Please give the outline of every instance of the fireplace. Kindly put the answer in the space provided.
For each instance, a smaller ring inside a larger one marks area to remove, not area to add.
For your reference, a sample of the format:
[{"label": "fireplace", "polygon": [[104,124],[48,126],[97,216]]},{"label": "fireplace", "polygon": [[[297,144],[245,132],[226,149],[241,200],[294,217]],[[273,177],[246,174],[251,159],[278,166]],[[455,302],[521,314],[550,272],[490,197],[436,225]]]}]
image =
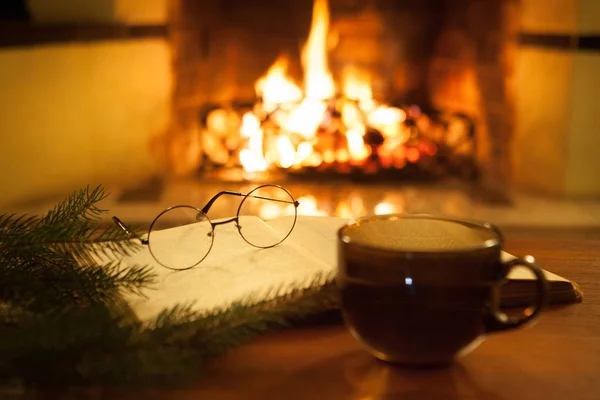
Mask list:
[{"label": "fireplace", "polygon": [[287,177],[402,180],[453,177],[502,189],[508,182],[513,113],[508,86],[510,67],[511,3],[498,0],[475,1],[303,0],[288,2],[257,0],[176,0],[172,3],[171,34],[176,81],[173,102],[175,124],[162,143],[171,171],[177,174],[199,173],[221,179],[254,179],[281,174]]}]

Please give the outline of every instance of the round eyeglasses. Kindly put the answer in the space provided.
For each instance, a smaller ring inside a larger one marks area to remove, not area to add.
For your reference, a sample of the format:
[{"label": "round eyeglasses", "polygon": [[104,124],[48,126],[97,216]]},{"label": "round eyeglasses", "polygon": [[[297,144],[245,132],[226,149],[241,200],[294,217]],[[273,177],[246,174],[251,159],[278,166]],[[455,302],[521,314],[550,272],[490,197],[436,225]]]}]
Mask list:
[{"label": "round eyeglasses", "polygon": [[[140,237],[125,226],[116,216],[112,218],[129,236],[138,238],[144,245],[148,245],[150,253],[159,264],[166,268],[174,270],[185,270],[193,268],[199,264],[207,257],[211,250],[214,242],[216,226],[233,222],[243,240],[252,246],[259,248],[268,248],[276,246],[285,240],[292,232],[296,223],[298,203],[288,190],[280,186],[268,184],[259,186],[245,194],[237,192],[225,191],[220,192],[213,196],[202,209],[187,205],[179,205],[167,208],[156,217],[151,224],[146,238]],[[254,217],[264,215],[286,215],[294,216],[285,220],[286,226],[279,226],[276,235],[267,235],[252,229],[244,229],[244,220],[249,217]],[[217,221],[211,221],[207,214],[214,202],[223,195],[237,196],[242,198],[235,217]]]}]

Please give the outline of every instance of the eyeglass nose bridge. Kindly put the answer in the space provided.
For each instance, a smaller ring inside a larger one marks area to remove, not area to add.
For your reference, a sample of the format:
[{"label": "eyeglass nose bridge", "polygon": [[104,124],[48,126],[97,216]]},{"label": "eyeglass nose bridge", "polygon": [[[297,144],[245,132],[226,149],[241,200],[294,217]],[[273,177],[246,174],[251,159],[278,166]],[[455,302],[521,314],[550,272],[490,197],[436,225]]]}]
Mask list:
[{"label": "eyeglass nose bridge", "polygon": [[211,226],[211,231],[207,233],[207,237],[212,237],[214,234],[214,230],[216,226],[221,225],[227,224],[233,222],[235,222],[236,227],[238,231],[242,228],[239,224],[239,216],[234,217],[223,221],[215,222],[211,221],[206,215],[204,212],[198,212],[195,219],[199,222],[204,220],[208,220],[210,222]]},{"label": "eyeglass nose bridge", "polygon": [[235,222],[236,227],[238,230],[242,227],[239,224],[239,217],[237,216],[234,217],[223,221],[216,222],[212,222],[211,220],[211,225],[213,229],[213,231],[216,226],[220,225],[229,224],[227,223]]}]

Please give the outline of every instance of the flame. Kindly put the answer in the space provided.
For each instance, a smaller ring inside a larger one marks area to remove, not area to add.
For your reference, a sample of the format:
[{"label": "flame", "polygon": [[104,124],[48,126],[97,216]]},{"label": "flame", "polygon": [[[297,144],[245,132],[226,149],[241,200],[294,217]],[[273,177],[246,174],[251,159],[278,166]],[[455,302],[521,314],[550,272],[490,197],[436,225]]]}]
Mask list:
[{"label": "flame", "polygon": [[317,99],[328,99],[334,96],[335,92],[335,88],[333,79],[328,67],[327,56],[327,38],[330,18],[328,0],[315,0],[313,6],[313,12],[310,33],[307,41],[302,51],[302,62],[305,73],[305,94],[308,98]]},{"label": "flame", "polygon": [[372,98],[372,90],[369,75],[363,72],[354,67],[345,67],[342,73],[343,89],[344,96],[349,99],[361,102],[369,102]]},{"label": "flame", "polygon": [[240,130],[241,136],[245,138],[249,138],[255,135],[262,135],[262,131],[260,126],[260,122],[256,116],[250,112],[246,112],[242,118],[242,126]]},{"label": "flame", "polygon": [[378,107],[374,111],[370,113],[368,118],[369,124],[373,126],[386,125],[397,124],[403,122],[406,118],[406,113],[402,110],[398,108],[383,105]]},{"label": "flame", "polygon": [[395,107],[391,107],[384,105],[376,107],[372,112],[370,112],[367,119],[369,125],[379,130],[385,137],[394,137],[400,135],[402,126],[401,123],[406,120],[406,113],[401,109]]},{"label": "flame", "polygon": [[347,149],[341,148],[342,149],[338,149],[335,153],[335,157],[336,161],[343,163],[345,163],[349,161],[350,157],[349,151]]},{"label": "flame", "polygon": [[303,164],[305,161],[309,159],[313,153],[314,149],[312,144],[308,142],[303,142],[299,144],[296,154],[296,158],[294,162],[294,166],[299,166]]},{"label": "flame", "polygon": [[280,55],[273,65],[269,69],[266,74],[257,81],[255,85],[255,89],[257,94],[262,97],[263,101],[272,108],[277,105],[283,103],[291,103],[300,101],[303,95],[301,89],[294,83],[292,79],[287,76],[287,72],[289,61],[285,55]]},{"label": "flame", "polygon": [[305,165],[309,166],[316,167],[322,164],[323,162],[323,157],[318,153],[313,153],[305,160]]},{"label": "flame", "polygon": [[396,211],[396,207],[392,204],[388,202],[382,201],[384,202],[381,202],[376,205],[374,210],[376,215],[388,214],[392,214]]},{"label": "flame", "polygon": [[265,160],[257,156],[247,149],[242,149],[240,153],[240,161],[246,171],[251,173],[256,172],[263,171],[267,169],[267,164]]},{"label": "flame", "polygon": [[406,150],[406,159],[410,162],[415,163],[419,160],[420,156],[420,153],[418,149],[414,148],[410,148]]},{"label": "flame", "polygon": [[[413,133],[402,123],[407,119],[406,111],[374,101],[370,75],[351,65],[343,69],[341,77],[341,90],[344,99],[335,98],[336,90],[333,78],[328,66],[327,45],[330,16],[328,0],[314,0],[310,32],[301,54],[304,77],[303,90],[288,74],[289,58],[281,54],[264,75],[257,80],[255,89],[262,102],[257,104],[252,111],[243,115],[240,128],[239,119],[231,121],[224,109],[211,113],[207,126],[221,137],[229,137],[230,127],[237,124],[243,145],[239,153],[239,159],[244,169],[249,172],[263,171],[273,166],[284,168],[318,167],[327,168],[333,165],[341,171],[349,171],[351,166],[364,166],[372,151],[377,151],[381,166],[385,168],[394,165],[401,166],[408,162],[417,162],[422,154],[435,153],[436,149],[429,148],[406,150],[405,144]],[[384,137],[384,143],[375,150],[365,143],[364,137],[368,129],[377,129]],[[334,135],[345,134],[345,140],[330,140]],[[412,118],[417,111],[409,111]]]},{"label": "flame", "polygon": [[369,148],[365,144],[363,138],[365,131],[364,124],[354,128],[349,129],[346,133],[346,137],[348,142],[348,147],[350,155],[351,160],[357,162],[365,160],[369,155]]},{"label": "flame", "polygon": [[335,213],[336,216],[340,218],[351,219],[355,218],[355,215],[350,208],[346,203],[342,201],[336,208]]},{"label": "flame", "polygon": [[328,164],[332,164],[335,160],[335,154],[334,150],[330,149],[327,149],[323,152],[322,161]]},{"label": "flame", "polygon": [[260,122],[256,116],[249,112],[242,117],[242,126],[240,130],[241,135],[248,138],[247,147],[241,150],[239,155],[241,164],[247,172],[255,172],[264,171],[268,168],[268,164],[263,155],[263,132],[260,125]]},{"label": "flame", "polygon": [[279,164],[282,168],[287,168],[291,167],[294,163],[295,155],[295,150],[290,138],[284,135],[282,135],[277,138],[276,147],[279,154],[280,155]]},{"label": "flame", "polygon": [[283,128],[290,133],[296,133],[300,134],[306,138],[314,137],[319,126],[323,121],[327,106],[323,101],[317,99],[313,99],[306,97],[300,105],[292,110]]},{"label": "flame", "polygon": [[350,102],[346,102],[342,107],[342,111],[341,112],[344,125],[351,128],[363,123],[364,119],[360,109],[354,104]]}]

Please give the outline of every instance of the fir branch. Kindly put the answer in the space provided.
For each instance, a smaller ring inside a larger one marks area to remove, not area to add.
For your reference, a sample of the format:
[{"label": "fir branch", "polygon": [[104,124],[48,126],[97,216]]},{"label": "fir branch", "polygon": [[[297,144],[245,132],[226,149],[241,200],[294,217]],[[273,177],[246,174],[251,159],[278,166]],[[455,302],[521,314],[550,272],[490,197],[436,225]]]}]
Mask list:
[{"label": "fir branch", "polygon": [[6,214],[0,216],[0,301],[12,304],[19,304],[40,311],[72,305],[81,306],[85,304],[104,303],[118,297],[125,291],[140,294],[142,289],[154,283],[154,275],[147,267],[139,266],[124,267],[118,261],[138,250],[141,245],[124,236],[116,225],[101,230],[95,222],[104,211],[95,204],[106,197],[102,187],[92,190],[86,189],[78,191],[41,217]]},{"label": "fir branch", "polygon": [[16,252],[35,252],[41,248],[50,249],[59,254],[73,254],[85,262],[90,263],[94,262],[93,256],[106,257],[113,259],[131,255],[138,251],[141,247],[140,243],[123,236],[123,232],[117,227],[110,227],[101,229],[88,222],[82,222],[78,224],[71,222],[59,227],[48,228],[35,223],[40,221],[33,217],[26,222],[34,226],[27,229],[12,229],[4,236],[0,235],[0,250]]},{"label": "fir branch", "polygon": [[339,297],[333,274],[320,274],[307,282],[300,282],[288,287],[275,288],[273,296],[258,297],[254,295],[220,310],[215,310],[201,319],[204,333],[201,338],[202,346],[208,351],[207,355],[217,355],[246,342],[259,334],[278,328],[285,327],[292,321],[300,318],[335,309],[339,306]]},{"label": "fir branch", "polygon": [[83,267],[73,262],[69,264],[51,264],[50,257],[46,258],[41,256],[28,259],[20,259],[18,268],[0,262],[0,300],[12,304],[18,304],[31,310],[40,311],[109,302],[121,296],[124,291],[140,295],[143,289],[155,283],[155,275],[146,267],[135,265],[124,268],[121,263],[115,262],[101,266],[87,266]]},{"label": "fir branch", "polygon": [[99,208],[96,204],[107,196],[103,189],[99,186],[90,192],[89,187],[73,194],[41,218],[30,216],[17,216],[10,214],[0,215],[0,252],[36,252],[42,247],[60,254],[72,254],[81,261],[90,264],[95,262],[92,257],[99,256],[116,258],[129,255],[139,250],[140,244],[123,235],[122,231],[116,226],[111,226],[102,230],[97,226],[97,222],[106,211]]},{"label": "fir branch", "polygon": [[102,304],[91,307],[65,310],[47,313],[27,313],[18,326],[11,329],[0,330],[0,375],[17,376],[29,386],[76,385],[87,383],[87,379],[77,370],[88,351],[102,351],[107,348],[121,347],[134,336],[140,325],[134,322],[127,322],[124,316],[114,315],[110,308]]},{"label": "fir branch", "polygon": [[163,311],[153,320],[141,326],[137,324],[135,332],[125,346],[90,353],[79,368],[89,382],[100,384],[155,385],[159,382],[163,384],[180,384],[196,376],[207,359],[224,353],[247,342],[257,335],[287,326],[293,321],[311,315],[335,309],[339,303],[338,292],[331,275],[319,275],[315,279],[277,288],[271,291],[275,295],[266,299],[261,295],[254,295],[225,307],[201,313],[194,311],[192,305],[179,305]]},{"label": "fir branch", "polygon": [[40,226],[45,226],[52,227],[59,226],[66,222],[72,221],[83,222],[81,221],[92,222],[97,221],[106,210],[100,209],[97,204],[108,196],[102,187],[98,185],[90,194],[89,185],[86,188],[74,193],[65,200],[61,202],[46,214],[39,222]]}]

